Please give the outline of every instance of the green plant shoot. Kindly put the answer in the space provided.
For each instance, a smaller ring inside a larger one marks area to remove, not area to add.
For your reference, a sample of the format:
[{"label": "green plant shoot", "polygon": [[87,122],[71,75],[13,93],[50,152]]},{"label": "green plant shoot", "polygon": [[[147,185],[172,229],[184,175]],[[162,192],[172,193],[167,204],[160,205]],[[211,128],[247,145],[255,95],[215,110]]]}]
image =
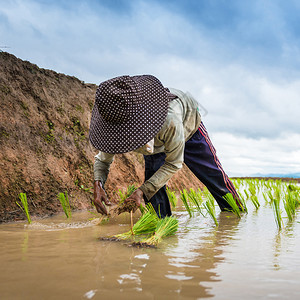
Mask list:
[{"label": "green plant shoot", "polygon": [[71,218],[71,209],[68,197],[67,190],[64,195],[64,193],[60,193],[58,194],[58,198],[62,206],[64,212],[67,218]]},{"label": "green plant shoot", "polygon": [[27,196],[26,193],[20,193],[19,196],[20,201],[21,199],[22,207],[16,200],[16,203],[22,210],[25,214],[27,218],[28,222],[29,225],[31,222],[31,220],[28,208]]}]

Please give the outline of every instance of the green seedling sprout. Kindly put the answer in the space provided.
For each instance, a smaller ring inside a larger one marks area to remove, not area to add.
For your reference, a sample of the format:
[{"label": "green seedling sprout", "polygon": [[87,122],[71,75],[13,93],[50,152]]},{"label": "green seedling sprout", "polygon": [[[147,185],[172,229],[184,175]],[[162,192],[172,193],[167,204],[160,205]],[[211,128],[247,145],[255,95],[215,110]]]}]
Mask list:
[{"label": "green seedling sprout", "polygon": [[196,209],[196,210],[202,214],[202,210],[201,205],[203,201],[202,198],[202,193],[200,191],[196,192],[193,188],[191,188],[189,194],[188,192],[188,197]]},{"label": "green seedling sprout", "polygon": [[256,186],[255,181],[253,182],[249,182],[249,189],[248,189],[250,193],[250,199],[253,204],[257,210],[259,208],[260,204],[258,200],[258,198],[256,194]]},{"label": "green seedling sprout", "polygon": [[259,204],[258,197],[255,195],[251,195],[250,199],[254,206],[255,206],[256,210],[260,207],[260,202]]},{"label": "green seedling sprout", "polygon": [[31,219],[29,213],[28,206],[27,197],[26,193],[20,193],[19,195],[19,199],[21,200],[22,207],[16,200],[16,203],[22,210],[25,214],[27,218],[28,222],[28,224],[31,224]]},{"label": "green seedling sprout", "polygon": [[297,199],[296,200],[296,195],[293,191],[289,190],[288,190],[287,194],[286,194],[284,202],[284,206],[287,216],[290,222],[291,221],[294,219],[296,212],[297,206],[299,205]]},{"label": "green seedling sprout", "polygon": [[246,202],[244,198],[241,194],[238,193],[240,199],[241,209],[243,212],[248,213],[248,208],[247,210]]},{"label": "green seedling sprout", "polygon": [[216,226],[218,226],[218,222],[216,218],[215,208],[214,201],[212,197],[209,197],[207,201],[203,203],[204,208],[206,209],[208,213],[211,217],[213,220]]},{"label": "green seedling sprout", "polygon": [[274,214],[276,223],[278,227],[279,230],[283,229],[282,228],[283,223],[281,214],[280,205],[280,198],[276,198],[278,197],[274,198],[274,199],[271,204],[272,204]]},{"label": "green seedling sprout", "polygon": [[269,203],[267,196],[267,195],[268,194],[264,193],[262,194],[264,199],[266,203]]},{"label": "green seedling sprout", "polygon": [[58,194],[58,198],[62,206],[64,212],[67,218],[71,218],[71,209],[68,197],[67,190],[64,195],[64,193],[60,193]]},{"label": "green seedling sprout", "polygon": [[188,212],[189,216],[192,217],[193,215],[192,210],[189,204],[188,199],[188,195],[186,190],[184,188],[184,190],[180,192],[181,196],[181,199],[185,207],[187,212]]},{"label": "green seedling sprout", "polygon": [[248,193],[245,189],[244,191],[245,195],[247,200],[250,198]]},{"label": "green seedling sprout", "polygon": [[178,200],[174,191],[172,191],[167,187],[166,186],[166,190],[169,201],[173,209],[174,208],[175,210]]}]

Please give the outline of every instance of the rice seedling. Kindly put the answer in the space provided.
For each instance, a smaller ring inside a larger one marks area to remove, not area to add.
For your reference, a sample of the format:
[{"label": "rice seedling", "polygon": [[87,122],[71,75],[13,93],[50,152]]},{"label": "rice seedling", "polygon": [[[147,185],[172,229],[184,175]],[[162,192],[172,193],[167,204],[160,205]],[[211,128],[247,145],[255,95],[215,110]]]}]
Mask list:
[{"label": "rice seedling", "polygon": [[281,230],[283,225],[282,216],[281,217],[280,202],[280,198],[275,197],[271,204],[272,204],[274,214],[276,223],[278,227],[279,230]]},{"label": "rice seedling", "polygon": [[25,214],[27,218],[28,222],[29,225],[31,222],[31,220],[28,208],[27,196],[26,193],[20,193],[19,195],[19,199],[21,200],[22,207],[16,200],[16,203],[21,209]]},{"label": "rice seedling", "polygon": [[115,235],[114,238],[123,240],[131,238],[133,236],[147,234],[153,234],[156,228],[159,219],[156,213],[153,213],[153,211],[149,210],[144,214],[139,218],[139,219],[132,227],[129,231],[124,233]]},{"label": "rice seedling", "polygon": [[245,195],[247,200],[250,198],[248,193],[245,189],[244,191]]},{"label": "rice seedling", "polygon": [[285,197],[284,202],[284,206],[287,216],[289,220],[290,221],[292,221],[294,219],[296,212],[297,206],[299,205],[297,200],[296,198],[296,194],[289,190],[288,191]]},{"label": "rice seedling", "polygon": [[218,222],[216,218],[215,207],[213,197],[212,200],[209,196],[209,199],[205,202],[203,204],[204,207],[213,220],[216,226],[218,226]]},{"label": "rice seedling", "polygon": [[232,208],[231,211],[239,218],[241,218],[240,209],[236,202],[236,201],[231,193],[227,193],[227,194],[223,196],[223,197],[231,207]]},{"label": "rice seedling", "polygon": [[251,201],[257,210],[259,208],[260,204],[258,200],[258,198],[256,194],[256,188],[255,184],[254,184],[250,182],[249,183],[249,189],[248,189],[251,195],[250,198]]},{"label": "rice seedling", "polygon": [[166,190],[169,201],[173,209],[174,208],[175,210],[178,200],[174,191],[172,191],[167,187],[166,186]]},{"label": "rice seedling", "polygon": [[270,204],[274,201],[274,197],[272,191],[270,190],[268,190],[267,194],[270,200],[269,202]]},{"label": "rice seedling", "polygon": [[64,212],[67,218],[71,218],[71,209],[68,197],[67,190],[64,195],[64,193],[60,193],[58,194],[58,198],[62,206]]},{"label": "rice seedling", "polygon": [[154,234],[150,237],[146,239],[141,241],[140,244],[144,246],[146,245],[151,246],[157,246],[161,241],[164,238],[175,234],[178,228],[178,221],[175,217],[171,216],[170,216],[159,220],[156,226],[156,228]]},{"label": "rice seedling", "polygon": [[267,195],[268,194],[264,193],[262,194],[265,201],[267,204],[269,202],[267,196]]},{"label": "rice seedling", "polygon": [[193,188],[191,188],[189,194],[188,192],[188,197],[196,209],[196,210],[202,214],[202,210],[201,206],[202,202],[203,202],[201,193],[200,191],[196,192]]},{"label": "rice seedling", "polygon": [[248,213],[248,208],[247,210],[246,202],[245,200],[241,194],[238,194],[240,199],[240,204],[242,212]]},{"label": "rice seedling", "polygon": [[193,215],[192,209],[191,208],[188,202],[188,195],[186,190],[184,188],[184,190],[180,192],[181,196],[181,199],[185,207],[187,212],[188,212],[189,216],[192,217]]},{"label": "rice seedling", "polygon": [[251,195],[250,199],[253,204],[257,210],[260,206],[260,202],[259,204],[258,197],[255,195]]}]

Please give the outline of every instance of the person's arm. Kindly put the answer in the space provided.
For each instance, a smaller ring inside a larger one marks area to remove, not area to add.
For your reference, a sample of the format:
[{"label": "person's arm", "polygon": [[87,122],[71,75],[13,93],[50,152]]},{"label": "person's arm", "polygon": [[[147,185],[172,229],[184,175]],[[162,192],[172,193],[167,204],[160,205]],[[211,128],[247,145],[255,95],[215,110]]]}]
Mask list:
[{"label": "person's arm", "polygon": [[179,119],[176,123],[171,121],[167,129],[159,133],[157,137],[164,143],[166,157],[165,162],[140,188],[149,201],[159,189],[164,186],[167,182],[178,170],[182,168],[184,156],[184,148],[185,144],[183,124]]},{"label": "person's arm", "polygon": [[114,157],[114,154],[105,153],[100,151],[95,157],[94,168],[94,181],[100,181],[103,187],[105,183],[106,182],[109,171],[110,166],[113,161]]},{"label": "person's arm", "polygon": [[107,210],[105,206],[106,205],[111,205],[110,201],[108,199],[104,189],[104,185],[106,181],[109,171],[110,166],[113,160],[114,156],[113,154],[108,154],[103,152],[99,152],[99,154],[95,156],[94,171],[94,199],[93,203],[99,213],[107,215]]}]

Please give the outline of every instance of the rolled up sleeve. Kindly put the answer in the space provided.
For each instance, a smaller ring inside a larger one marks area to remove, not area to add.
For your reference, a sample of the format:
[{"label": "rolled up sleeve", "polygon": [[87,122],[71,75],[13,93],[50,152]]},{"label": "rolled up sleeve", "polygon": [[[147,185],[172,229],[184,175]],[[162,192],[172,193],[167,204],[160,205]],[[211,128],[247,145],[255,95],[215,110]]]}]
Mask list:
[{"label": "rolled up sleeve", "polygon": [[107,178],[109,171],[110,166],[113,161],[114,157],[114,154],[105,153],[100,151],[95,157],[94,168],[94,180],[96,181],[100,181],[102,185],[104,185],[107,179]]}]

